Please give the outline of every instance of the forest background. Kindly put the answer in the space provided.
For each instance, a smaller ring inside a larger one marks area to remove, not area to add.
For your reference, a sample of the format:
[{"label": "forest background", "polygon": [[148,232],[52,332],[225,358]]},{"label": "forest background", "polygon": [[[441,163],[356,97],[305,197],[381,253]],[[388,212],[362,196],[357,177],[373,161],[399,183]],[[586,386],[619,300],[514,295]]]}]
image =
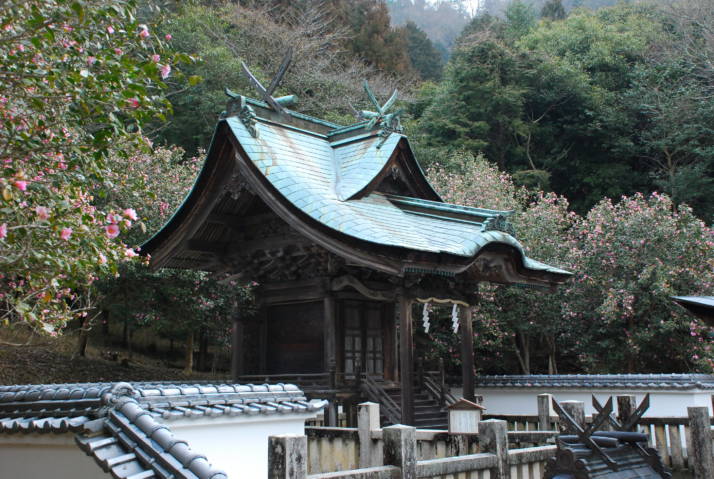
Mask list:
[{"label": "forest background", "polygon": [[[472,2],[407,0],[268,0],[166,2],[29,0],[0,12],[0,159],[4,168],[0,183],[0,316],[7,329],[26,329],[52,337],[68,332],[78,335],[76,354],[84,354],[89,337],[111,347],[111,335],[131,351],[134,334],[149,330],[154,337],[185,344],[184,368],[191,371],[196,347],[201,358],[228,347],[232,314],[250,314],[253,283],[237,284],[197,272],[149,271],[133,249],[159,230],[191,188],[225,100],[224,87],[249,96],[255,95],[241,72],[240,61],[248,63],[262,80],[269,78],[286,49],[292,46],[295,60],[278,93],[299,95],[299,111],[344,124],[354,123],[353,109],[368,106],[360,83],[367,78],[379,97],[399,88],[405,130],[421,164],[446,202],[514,211],[517,236],[532,257],[576,272],[573,280],[555,293],[500,286],[487,286],[474,326],[478,373],[633,372],[713,372],[710,330],[671,302],[671,295],[713,294],[714,276],[714,14],[710,0],[615,2],[602,0],[482,1],[477,10]],[[448,312],[435,310],[430,332],[419,331],[420,354],[428,359],[447,357],[458,367],[457,339],[449,327]]]}]

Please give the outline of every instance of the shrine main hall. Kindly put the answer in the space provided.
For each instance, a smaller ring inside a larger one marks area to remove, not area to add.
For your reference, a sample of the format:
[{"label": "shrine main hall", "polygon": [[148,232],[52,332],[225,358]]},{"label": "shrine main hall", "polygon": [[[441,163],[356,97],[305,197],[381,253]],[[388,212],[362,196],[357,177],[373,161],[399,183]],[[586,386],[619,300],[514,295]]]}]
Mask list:
[{"label": "shrine main hall", "polygon": [[396,95],[381,106],[367,89],[376,111],[363,113],[355,125],[339,125],[289,109],[295,97],[275,98],[245,69],[263,97],[261,101],[234,94],[217,125],[205,163],[190,193],[168,223],[141,250],[151,255],[151,267],[201,270],[238,281],[256,281],[257,315],[234,318],[232,345],[232,375],[235,380],[248,373],[276,376],[331,374],[333,388],[357,399],[364,396],[364,383],[396,390],[391,420],[415,425],[415,361],[413,308],[424,303],[457,305],[464,398],[474,400],[474,357],[472,307],[477,303],[479,282],[490,282],[552,288],[564,282],[571,274],[527,257],[508,220],[508,212],[448,204],[432,189],[413,153],[396,114],[389,113]]}]

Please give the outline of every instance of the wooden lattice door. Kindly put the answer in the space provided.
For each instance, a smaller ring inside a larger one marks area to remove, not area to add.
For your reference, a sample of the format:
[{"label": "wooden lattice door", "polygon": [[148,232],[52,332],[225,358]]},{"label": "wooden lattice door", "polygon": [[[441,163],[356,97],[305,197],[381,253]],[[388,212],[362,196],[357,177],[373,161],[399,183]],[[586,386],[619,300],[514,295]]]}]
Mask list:
[{"label": "wooden lattice door", "polygon": [[364,372],[377,375],[384,375],[384,355],[382,306],[378,303],[370,303],[354,301],[344,301],[343,306],[344,342],[344,371],[348,376],[355,373],[357,362],[361,365],[360,369]]}]

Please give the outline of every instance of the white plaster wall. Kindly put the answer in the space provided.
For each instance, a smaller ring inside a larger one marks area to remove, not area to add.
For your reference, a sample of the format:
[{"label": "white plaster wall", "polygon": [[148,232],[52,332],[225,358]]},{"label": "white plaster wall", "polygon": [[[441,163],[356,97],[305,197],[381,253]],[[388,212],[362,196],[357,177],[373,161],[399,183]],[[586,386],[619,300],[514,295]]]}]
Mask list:
[{"label": "white plaster wall", "polygon": [[[484,399],[483,405],[487,408],[484,414],[492,414],[537,415],[537,395],[545,393],[551,393],[557,401],[573,400],[585,402],[586,415],[592,415],[595,411],[592,405],[591,395],[595,395],[602,405],[611,396],[634,394],[639,404],[648,391],[616,390],[595,389],[591,390],[575,389],[515,388],[485,388],[480,390],[476,389],[476,394],[482,395]],[[712,414],[712,391],[689,390],[691,391],[654,391],[650,393],[650,407],[644,417],[686,417],[688,406],[707,406]],[[456,389],[452,392],[457,396],[461,396],[461,389]],[[613,409],[617,411],[616,402]]]},{"label": "white plaster wall", "polygon": [[267,477],[268,453],[268,437],[272,435],[287,434],[304,434],[304,422],[316,415],[312,414],[273,414],[264,416],[202,419],[204,418],[170,420],[165,422],[177,438],[187,440],[190,446],[195,452],[205,455],[211,464],[227,473],[229,478],[235,479],[244,478],[260,478]]},{"label": "white plaster wall", "polygon": [[74,442],[74,434],[20,434],[5,434],[0,437],[0,479],[105,479],[109,477],[94,460],[85,454]]}]

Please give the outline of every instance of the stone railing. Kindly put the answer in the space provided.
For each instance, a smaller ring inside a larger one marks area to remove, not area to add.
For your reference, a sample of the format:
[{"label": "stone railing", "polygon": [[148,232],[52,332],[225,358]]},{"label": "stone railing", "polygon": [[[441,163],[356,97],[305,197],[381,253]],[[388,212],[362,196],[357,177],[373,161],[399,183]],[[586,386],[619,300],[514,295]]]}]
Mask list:
[{"label": "stone railing", "polygon": [[308,437],[304,435],[293,435],[271,436],[269,448],[269,479],[366,479],[399,478],[409,479],[424,478],[441,479],[457,475],[471,479],[521,479],[541,479],[546,460],[555,454],[556,446],[544,446],[512,450],[508,449],[508,434],[505,421],[497,420],[488,420],[480,423],[479,445],[482,452],[442,458],[420,459],[417,450],[417,431],[414,427],[399,425],[386,427],[381,430],[382,451],[380,455],[371,449],[369,459],[374,460],[381,456],[381,464],[362,465],[358,468],[308,475]]},{"label": "stone railing", "polygon": [[[315,474],[340,471],[383,464],[383,430],[380,426],[380,414],[379,405],[374,403],[364,403],[359,406],[357,422],[358,428],[306,427],[308,454],[308,473]],[[450,433],[445,430],[422,430],[415,430],[417,460],[439,459],[480,453],[479,433]],[[545,445],[557,435],[557,431],[507,431],[508,446],[515,449],[527,446]]]}]

